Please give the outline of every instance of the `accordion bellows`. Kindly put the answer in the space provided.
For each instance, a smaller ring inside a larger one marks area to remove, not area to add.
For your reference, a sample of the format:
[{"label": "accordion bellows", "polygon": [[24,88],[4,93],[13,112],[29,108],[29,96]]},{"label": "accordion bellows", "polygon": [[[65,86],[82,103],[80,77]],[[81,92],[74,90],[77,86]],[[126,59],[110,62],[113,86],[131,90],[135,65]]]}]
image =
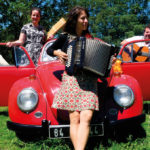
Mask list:
[{"label": "accordion bellows", "polygon": [[[66,63],[66,71],[70,73],[73,73],[74,69],[74,66],[76,66],[83,69],[88,70],[94,73],[95,74],[102,76],[106,76],[106,74],[108,71],[110,64],[110,59],[112,55],[112,46],[106,43],[96,39],[92,39],[80,38],[81,39],[73,40],[73,41],[69,43],[67,51],[68,57],[68,59]],[[78,56],[76,56],[76,53],[78,53]],[[78,60],[75,59],[78,58]]]}]

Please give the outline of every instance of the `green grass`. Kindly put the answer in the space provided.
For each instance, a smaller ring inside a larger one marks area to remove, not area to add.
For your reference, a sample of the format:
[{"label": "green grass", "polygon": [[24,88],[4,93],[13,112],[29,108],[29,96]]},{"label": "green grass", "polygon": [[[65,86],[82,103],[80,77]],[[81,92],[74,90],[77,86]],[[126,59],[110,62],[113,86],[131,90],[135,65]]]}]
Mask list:
[{"label": "green grass", "polygon": [[[134,132],[130,132],[122,130],[121,133],[117,134],[115,137],[110,135],[106,137],[92,138],[89,139],[87,146],[87,150],[115,150],[150,150],[150,104],[149,102],[144,105],[145,107],[144,111],[146,114],[146,120],[142,125],[142,127],[134,128],[136,129],[132,131]],[[0,150],[51,150],[70,150],[72,149],[72,145],[70,141],[70,139],[65,140],[63,139],[57,139],[53,140],[48,138],[39,137],[37,138],[29,137],[25,139],[22,139],[18,138],[14,132],[7,129],[6,123],[9,119],[8,115],[8,111],[7,107],[0,107]]]}]

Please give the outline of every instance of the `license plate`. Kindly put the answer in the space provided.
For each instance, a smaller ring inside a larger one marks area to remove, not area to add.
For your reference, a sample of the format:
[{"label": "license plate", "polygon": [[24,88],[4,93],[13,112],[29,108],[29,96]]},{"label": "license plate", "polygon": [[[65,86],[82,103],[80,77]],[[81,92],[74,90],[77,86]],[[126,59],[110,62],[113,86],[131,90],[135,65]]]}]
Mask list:
[{"label": "license plate", "polygon": [[[50,125],[49,128],[49,138],[68,138],[70,137],[69,133],[70,125]],[[103,123],[101,124],[91,124],[90,129],[90,136],[103,136],[104,134],[104,127]]]},{"label": "license plate", "polygon": [[49,128],[49,138],[69,138],[70,137],[69,133],[70,125],[50,125]]}]

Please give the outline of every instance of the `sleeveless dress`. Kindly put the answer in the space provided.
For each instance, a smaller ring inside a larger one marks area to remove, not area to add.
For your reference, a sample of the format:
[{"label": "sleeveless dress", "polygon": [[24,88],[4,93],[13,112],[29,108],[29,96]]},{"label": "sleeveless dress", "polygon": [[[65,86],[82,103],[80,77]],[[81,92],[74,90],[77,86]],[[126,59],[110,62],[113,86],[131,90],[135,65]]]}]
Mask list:
[{"label": "sleeveless dress", "polygon": [[[34,63],[35,64],[37,64],[39,56],[40,56],[40,54],[42,47],[46,40],[46,34],[42,26],[39,25],[38,27],[35,27],[31,24],[33,23],[29,23],[25,25],[24,25],[21,30],[21,33],[24,33],[26,35],[26,39],[25,44],[24,42],[25,47]],[[25,60],[26,58],[26,57],[24,54],[22,57],[22,61],[27,61]]]},{"label": "sleeveless dress", "polygon": [[77,72],[76,73],[72,75],[68,75],[66,71],[63,74],[61,86],[59,91],[55,94],[52,106],[53,108],[65,110],[74,111],[91,110],[99,110],[99,105],[97,93],[97,76],[93,75],[93,74],[88,72],[84,70],[77,70]]}]

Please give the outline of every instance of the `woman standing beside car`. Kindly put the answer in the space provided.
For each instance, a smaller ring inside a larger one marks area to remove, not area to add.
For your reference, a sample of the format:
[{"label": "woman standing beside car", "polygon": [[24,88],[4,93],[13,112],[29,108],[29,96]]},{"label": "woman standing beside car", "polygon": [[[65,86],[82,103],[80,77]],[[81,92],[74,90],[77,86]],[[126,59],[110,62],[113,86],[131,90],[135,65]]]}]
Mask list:
[{"label": "woman standing beside car", "polygon": [[[38,60],[41,50],[41,49],[43,45],[46,41],[46,33],[43,27],[39,25],[40,20],[41,16],[41,12],[40,9],[35,7],[31,9],[30,15],[32,22],[27,24],[22,27],[19,38],[17,41],[9,42],[5,45],[9,47],[14,46],[25,45],[25,47],[34,63],[37,64]],[[21,56],[22,60],[25,56]]]}]

